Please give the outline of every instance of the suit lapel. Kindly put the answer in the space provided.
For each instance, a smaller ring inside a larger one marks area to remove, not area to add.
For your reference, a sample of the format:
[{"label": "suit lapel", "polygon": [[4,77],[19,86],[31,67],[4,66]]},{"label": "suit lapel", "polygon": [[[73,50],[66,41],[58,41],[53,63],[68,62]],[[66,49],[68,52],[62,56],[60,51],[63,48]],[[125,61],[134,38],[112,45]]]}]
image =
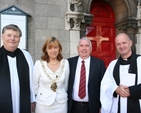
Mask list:
[{"label": "suit lapel", "polygon": [[95,65],[96,67],[95,63],[96,63],[94,58],[90,57],[91,59],[90,60],[90,64],[89,75],[89,79],[88,83],[89,83],[92,77],[95,70]]},{"label": "suit lapel", "polygon": [[72,63],[71,62],[72,71],[71,69],[72,73],[71,71],[72,75],[71,73],[72,79],[71,80],[71,84],[74,84],[75,75],[76,71],[77,61],[78,61],[78,57],[75,57]]}]

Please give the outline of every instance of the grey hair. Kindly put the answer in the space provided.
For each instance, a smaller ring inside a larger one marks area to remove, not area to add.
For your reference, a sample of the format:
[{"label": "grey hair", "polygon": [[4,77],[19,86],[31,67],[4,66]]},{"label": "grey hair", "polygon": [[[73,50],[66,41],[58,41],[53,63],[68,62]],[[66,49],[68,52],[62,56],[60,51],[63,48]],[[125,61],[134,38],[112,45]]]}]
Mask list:
[{"label": "grey hair", "polygon": [[12,30],[20,32],[19,33],[20,38],[22,35],[21,29],[16,25],[14,24],[8,24],[10,25],[5,25],[7,26],[3,27],[2,32],[2,34],[4,34],[6,30]]},{"label": "grey hair", "polygon": [[92,44],[89,38],[85,37],[84,37],[80,38],[80,39],[77,46],[79,46],[79,42],[82,40],[84,40],[88,41],[91,48],[92,48]]}]

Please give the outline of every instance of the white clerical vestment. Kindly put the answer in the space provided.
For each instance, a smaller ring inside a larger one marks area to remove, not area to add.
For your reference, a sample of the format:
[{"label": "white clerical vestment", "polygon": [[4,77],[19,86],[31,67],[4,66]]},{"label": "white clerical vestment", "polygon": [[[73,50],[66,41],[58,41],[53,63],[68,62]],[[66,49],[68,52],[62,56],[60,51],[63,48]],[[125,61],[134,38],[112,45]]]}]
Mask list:
[{"label": "white clerical vestment", "polygon": [[[117,87],[118,87],[113,77],[113,70],[115,65],[117,61],[118,60],[115,60],[111,62],[108,67],[101,82],[101,87],[100,91],[101,89],[100,100],[102,105],[101,109],[101,113],[117,113],[118,107],[119,94],[118,96],[117,94],[117,98],[113,97],[113,94]],[[128,86],[131,86],[135,84],[135,74],[129,73],[128,74],[129,66],[130,65],[120,65],[120,84]],[[124,98],[120,97],[120,113],[127,113],[127,98]],[[136,83],[140,84],[141,82],[141,57],[138,57],[137,60],[137,64],[138,70],[137,68],[138,74],[138,82]],[[140,108],[141,106],[141,99],[139,100],[140,102]]]},{"label": "white clerical vestment", "polygon": [[[12,101],[13,109],[13,113],[19,113],[19,102],[20,104],[19,100],[20,96],[20,92],[18,91],[20,91],[18,75],[17,70],[17,66],[15,65],[16,63],[16,57],[13,58],[9,56],[8,57],[7,55],[9,64],[10,72],[11,85]],[[30,79],[30,86],[31,98],[31,102],[34,102],[35,100],[33,89],[32,84],[32,76],[33,62],[31,56],[26,51],[22,50],[22,52],[23,52],[28,63],[29,65],[30,70],[29,68],[30,75],[29,73],[30,77],[29,81]]]}]

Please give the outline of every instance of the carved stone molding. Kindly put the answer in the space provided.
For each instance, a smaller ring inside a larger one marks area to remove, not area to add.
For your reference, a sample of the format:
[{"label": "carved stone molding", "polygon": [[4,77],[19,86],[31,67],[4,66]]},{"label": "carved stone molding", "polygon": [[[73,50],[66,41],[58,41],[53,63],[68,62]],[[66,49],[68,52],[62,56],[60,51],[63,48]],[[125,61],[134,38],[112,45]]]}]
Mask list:
[{"label": "carved stone molding", "polygon": [[68,10],[65,15],[65,29],[68,30],[79,30],[79,31],[83,29],[82,26],[84,26],[89,25],[92,21],[93,15],[91,14],[84,13],[82,10],[83,0],[68,0]]},{"label": "carved stone molding", "polygon": [[137,19],[141,19],[141,6],[137,6]]},{"label": "carved stone molding", "polygon": [[80,0],[69,0],[70,6],[70,10],[76,12],[82,12],[82,2],[84,1]]},{"label": "carved stone molding", "polygon": [[124,25],[118,27],[118,31],[119,30],[125,31],[126,29],[130,27],[130,28],[137,29],[137,24],[128,23]]},{"label": "carved stone molding", "polygon": [[121,21],[115,24],[115,27],[119,29],[117,30],[125,31],[129,28],[133,28],[133,29],[137,30],[138,26],[137,25],[137,20],[135,19],[127,19],[122,21]]},{"label": "carved stone molding", "polygon": [[80,30],[80,24],[85,22],[84,18],[84,14],[79,12],[67,12],[65,16],[66,16],[66,20],[69,25],[70,23],[70,28],[68,29]]},{"label": "carved stone molding", "polygon": [[91,14],[84,13],[85,24],[88,25],[90,25],[92,22],[92,20],[94,16],[95,15]]},{"label": "carved stone molding", "polygon": [[65,29],[81,30],[81,24],[85,25],[84,24],[86,25],[84,26],[90,25],[92,22],[93,15],[91,14],[82,13],[78,12],[67,12],[65,16],[66,18],[67,26],[69,26]]}]

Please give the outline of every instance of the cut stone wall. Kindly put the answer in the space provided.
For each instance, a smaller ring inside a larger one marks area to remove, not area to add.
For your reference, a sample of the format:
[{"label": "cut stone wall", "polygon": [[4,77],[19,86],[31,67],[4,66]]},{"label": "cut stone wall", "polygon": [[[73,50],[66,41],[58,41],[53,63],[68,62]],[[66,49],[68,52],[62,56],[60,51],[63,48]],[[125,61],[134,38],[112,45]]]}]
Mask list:
[{"label": "cut stone wall", "polygon": [[33,58],[34,62],[40,58],[42,54],[42,46],[44,43],[44,42],[48,37],[53,36],[59,39],[63,47],[63,54],[64,58],[68,58],[69,56],[69,31],[65,30],[65,14],[67,10],[67,0],[12,0],[8,1],[6,0],[2,0],[0,3],[0,10],[2,10],[10,6],[14,5],[25,12],[31,15],[31,17],[28,17],[28,33],[27,46],[27,50],[29,51]]}]

